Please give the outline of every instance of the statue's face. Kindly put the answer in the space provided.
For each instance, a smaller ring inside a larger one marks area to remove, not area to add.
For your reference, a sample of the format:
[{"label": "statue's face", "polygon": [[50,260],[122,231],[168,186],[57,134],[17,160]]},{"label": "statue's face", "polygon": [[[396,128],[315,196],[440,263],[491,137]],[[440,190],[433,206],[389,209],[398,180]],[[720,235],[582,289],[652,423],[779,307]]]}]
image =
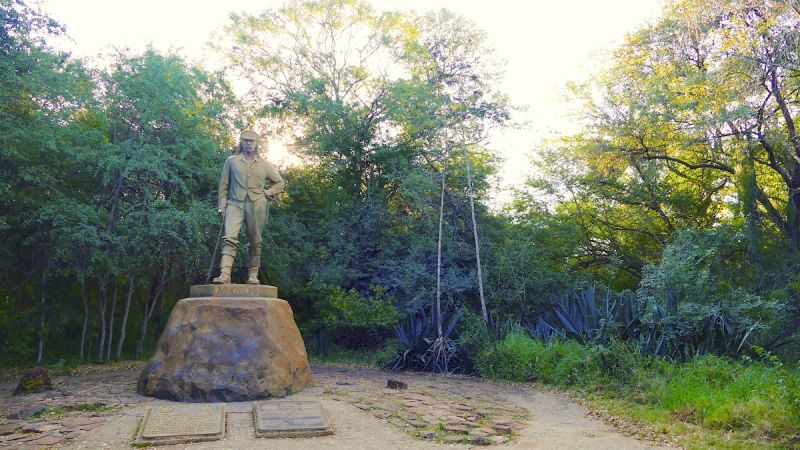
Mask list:
[{"label": "statue's face", "polygon": [[253,152],[255,150],[256,144],[255,140],[242,138],[241,143],[243,151],[249,154]]}]

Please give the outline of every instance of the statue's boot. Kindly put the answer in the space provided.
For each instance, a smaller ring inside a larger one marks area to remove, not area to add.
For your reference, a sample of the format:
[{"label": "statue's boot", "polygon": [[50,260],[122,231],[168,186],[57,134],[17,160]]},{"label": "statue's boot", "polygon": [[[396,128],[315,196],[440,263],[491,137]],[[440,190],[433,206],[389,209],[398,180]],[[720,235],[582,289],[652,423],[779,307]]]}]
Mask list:
[{"label": "statue's boot", "polygon": [[231,284],[231,271],[234,260],[234,255],[224,254],[221,256],[220,269],[220,275],[212,280],[213,284]]},{"label": "statue's boot", "polygon": [[258,272],[260,264],[261,248],[251,248],[249,254],[249,274],[247,282],[249,284],[260,284],[258,277]]}]

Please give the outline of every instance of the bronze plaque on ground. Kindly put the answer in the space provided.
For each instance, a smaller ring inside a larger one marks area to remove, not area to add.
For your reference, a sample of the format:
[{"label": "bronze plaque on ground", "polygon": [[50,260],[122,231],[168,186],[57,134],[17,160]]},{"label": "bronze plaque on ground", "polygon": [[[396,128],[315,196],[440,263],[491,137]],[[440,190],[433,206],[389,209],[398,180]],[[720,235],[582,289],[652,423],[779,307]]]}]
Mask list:
[{"label": "bronze plaque on ground", "polygon": [[171,444],[222,439],[225,433],[225,405],[220,403],[214,404],[195,404],[165,405],[149,407],[144,416],[137,437],[137,442],[144,444]]},{"label": "bronze plaque on ground", "polygon": [[317,401],[294,401],[275,400],[271,401],[254,402],[254,422],[257,437],[309,437],[326,435],[334,433],[329,420],[321,404]]}]

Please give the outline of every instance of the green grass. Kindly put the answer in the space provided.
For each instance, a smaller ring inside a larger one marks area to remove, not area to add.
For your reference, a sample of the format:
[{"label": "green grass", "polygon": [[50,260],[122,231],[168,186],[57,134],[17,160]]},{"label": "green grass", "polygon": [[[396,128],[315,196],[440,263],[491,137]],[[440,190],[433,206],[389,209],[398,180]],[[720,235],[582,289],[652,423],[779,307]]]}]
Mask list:
[{"label": "green grass", "polygon": [[390,364],[398,352],[397,347],[395,342],[391,341],[381,348],[373,349],[367,348],[355,350],[338,347],[332,347],[323,352],[310,352],[308,356],[310,364],[338,364],[352,366],[358,366],[379,368],[383,368]]},{"label": "green grass", "polygon": [[573,341],[557,341],[547,344],[517,332],[480,353],[476,361],[479,372],[484,377],[520,381],[537,381],[547,385],[568,389],[589,400],[591,404],[616,416],[632,419],[647,425],[652,433],[670,435],[687,448],[800,448],[800,375],[797,370],[789,370],[767,354],[763,361],[737,360],[709,355],[681,363],[659,358],[643,357],[632,347],[622,342],[613,342],[607,345],[583,344]]},{"label": "green grass", "polygon": [[105,412],[114,411],[118,409],[109,407],[101,403],[83,403],[76,405],[70,405],[62,407],[48,407],[43,409],[32,416],[34,418],[43,418],[49,416],[62,417],[68,412],[74,411],[91,412]]},{"label": "green grass", "polygon": [[111,411],[114,409],[101,403],[82,403],[70,408],[70,410],[74,411],[93,412],[106,412]]},{"label": "green grass", "polygon": [[31,417],[36,419],[45,417],[50,416],[61,417],[65,415],[68,410],[62,407],[47,407],[35,413]]}]

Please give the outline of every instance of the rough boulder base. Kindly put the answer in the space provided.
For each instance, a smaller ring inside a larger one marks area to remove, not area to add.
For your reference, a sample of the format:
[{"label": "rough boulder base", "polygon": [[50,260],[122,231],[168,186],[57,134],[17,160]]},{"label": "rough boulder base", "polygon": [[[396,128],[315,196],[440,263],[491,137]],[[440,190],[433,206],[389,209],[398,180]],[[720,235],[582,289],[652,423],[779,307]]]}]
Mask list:
[{"label": "rough boulder base", "polygon": [[174,308],[152,358],[142,371],[138,381],[137,390],[140,394],[170,400],[197,402],[232,402],[282,397],[298,392],[313,381],[303,340],[294,321],[292,311],[287,302],[276,298],[242,297],[211,298],[196,297],[180,300]]}]

